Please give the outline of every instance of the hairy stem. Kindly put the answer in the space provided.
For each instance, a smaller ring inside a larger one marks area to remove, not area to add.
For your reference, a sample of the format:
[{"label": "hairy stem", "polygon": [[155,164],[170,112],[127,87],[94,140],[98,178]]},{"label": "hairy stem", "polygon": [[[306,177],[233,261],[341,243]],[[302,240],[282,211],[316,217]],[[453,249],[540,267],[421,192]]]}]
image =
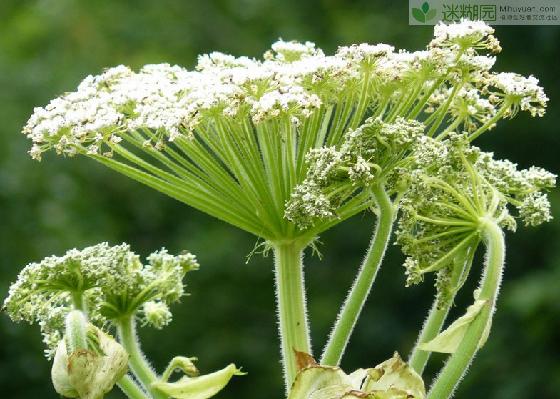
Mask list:
[{"label": "hairy stem", "polygon": [[85,315],[83,312],[76,310],[72,310],[66,317],[66,335],[69,352],[70,353],[80,350],[88,350],[87,337],[87,320]]},{"label": "hairy stem", "polygon": [[148,399],[150,398],[135,382],[129,375],[126,375],[120,379],[117,383],[118,386],[125,395],[130,399]]},{"label": "hairy stem", "polygon": [[321,364],[337,366],[341,359],[365,302],[369,294],[389,241],[391,235],[394,216],[394,207],[388,195],[382,185],[375,185],[372,190],[379,209],[379,216],[374,234],[367,253],[353,286],[342,307],[321,359]]},{"label": "hairy stem", "polygon": [[75,291],[71,293],[71,296],[74,309],[82,311],[86,311],[84,303],[83,292],[81,291]]},{"label": "hairy stem", "polygon": [[505,246],[503,233],[494,221],[484,221],[484,236],[487,248],[487,255],[485,272],[482,281],[477,299],[488,301],[469,326],[456,352],[452,354],[433,385],[427,399],[446,399],[452,397],[454,391],[476,354],[488,324],[491,319],[501,281],[505,255]]},{"label": "hairy stem", "polygon": [[121,343],[129,355],[129,365],[135,376],[142,385],[146,391],[150,393],[154,399],[164,399],[167,397],[150,386],[158,379],[156,374],[147,361],[141,350],[136,334],[135,328],[135,324],[133,316],[129,316],[121,318],[117,325],[118,336]]},{"label": "hairy stem", "polygon": [[472,258],[468,252],[475,250],[472,248],[468,248],[457,256],[454,262],[454,267],[451,276],[450,285],[454,290],[451,296],[444,305],[440,305],[438,298],[435,299],[429,313],[428,317],[423,325],[422,330],[414,347],[410,356],[408,363],[418,374],[422,374],[432,352],[420,350],[419,346],[423,343],[430,341],[438,335],[446,319],[455,297],[458,287],[459,281],[463,279],[467,269],[469,269]]},{"label": "hairy stem", "polygon": [[304,246],[297,242],[293,241],[285,243],[273,243],[275,262],[275,277],[281,346],[281,350],[286,390],[289,389],[297,373],[296,351],[303,352],[311,354],[311,347],[309,330],[307,318],[302,258]]}]

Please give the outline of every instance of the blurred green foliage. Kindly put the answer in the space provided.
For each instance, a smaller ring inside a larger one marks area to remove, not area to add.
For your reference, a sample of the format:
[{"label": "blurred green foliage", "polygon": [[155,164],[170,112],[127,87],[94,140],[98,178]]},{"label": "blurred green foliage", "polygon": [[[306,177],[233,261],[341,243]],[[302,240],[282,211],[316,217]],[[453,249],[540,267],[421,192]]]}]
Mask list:
[{"label": "blurred green foliage", "polygon": [[[259,56],[276,38],[310,40],[330,52],[339,45],[360,42],[387,42],[402,48],[419,49],[430,40],[431,27],[408,27],[407,2],[320,0],[236,0],[201,1],[151,0],[1,0],[0,13],[0,297],[5,297],[9,285],[25,263],[102,241],[127,242],[144,255],[163,245],[175,252],[185,248],[199,255],[201,270],[188,276],[189,297],[176,307],[174,323],[164,331],[141,330],[145,349],[160,371],[173,354],[199,355],[201,371],[212,371],[233,360],[250,374],[236,379],[219,398],[281,398],[282,387],[270,259],[255,255],[245,264],[245,257],[255,245],[255,238],[189,208],[82,157],[70,160],[48,156],[39,164],[25,155],[30,143],[19,133],[34,106],[43,105],[63,91],[73,90],[83,77],[119,63],[137,67],[147,63],[169,62],[191,67],[200,53],[218,50],[239,55]],[[496,399],[557,398],[560,391],[560,288],[560,192],[553,192],[554,222],[537,229],[524,229],[509,237],[507,273],[491,338],[460,389],[457,398],[492,398]],[[551,99],[547,116],[534,120],[522,115],[487,135],[478,144],[526,167],[535,163],[559,173],[560,84],[557,55],[560,50],[560,27],[497,27],[504,51],[498,58],[497,69],[538,76]],[[342,365],[349,370],[379,363],[398,349],[404,356],[410,350],[431,300],[432,288],[429,281],[424,286],[405,289],[399,251],[392,247]],[[306,268],[315,351],[320,350],[367,245],[373,221],[371,216],[362,214],[321,236],[323,260],[309,257]],[[56,398],[49,381],[49,364],[43,357],[38,328],[14,324],[4,315],[0,315],[0,397],[5,398]],[[470,300],[467,288],[457,303],[456,313]],[[444,359],[434,358],[432,373]]]}]

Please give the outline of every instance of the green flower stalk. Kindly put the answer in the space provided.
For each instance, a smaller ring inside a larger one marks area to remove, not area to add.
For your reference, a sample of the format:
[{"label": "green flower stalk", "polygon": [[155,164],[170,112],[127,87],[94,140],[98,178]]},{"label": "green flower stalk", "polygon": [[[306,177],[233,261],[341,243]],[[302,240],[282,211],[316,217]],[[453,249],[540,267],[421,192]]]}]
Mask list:
[{"label": "green flower stalk", "polygon": [[[468,134],[460,135],[450,134],[446,140],[432,140],[432,148],[417,154],[416,166],[411,184],[402,201],[402,215],[399,221],[398,242],[408,257],[405,263],[408,284],[420,283],[427,273],[437,273],[436,285],[437,293],[436,300],[410,359],[410,365],[421,374],[431,351],[451,353],[451,357],[432,387],[428,398],[446,398],[450,397],[476,352],[484,343],[488,337],[504,267],[505,247],[502,229],[516,230],[516,216],[527,225],[537,225],[551,219],[549,202],[544,192],[555,185],[556,176],[542,169],[534,167],[519,171],[513,163],[494,159],[492,155],[470,145]],[[469,276],[474,254],[480,243],[485,243],[487,250],[486,262],[480,286],[474,294],[475,302],[462,317],[453,322],[445,331],[439,333],[455,295]]]},{"label": "green flower stalk", "polygon": [[[296,351],[312,353],[306,309],[302,258],[304,249],[323,231],[368,208],[379,216],[369,251],[336,323],[322,359],[328,365],[338,365],[383,258],[402,197],[413,195],[418,166],[429,151],[439,151],[437,144],[459,133],[469,142],[521,110],[542,117],[548,100],[536,78],[491,71],[496,58],[487,54],[502,50],[490,27],[482,22],[463,21],[449,25],[438,24],[426,51],[396,51],[392,46],[363,44],[342,47],[333,55],[326,55],[312,43],[277,41],[260,60],[214,53],[201,56],[194,71],[171,65],[147,65],[137,72],[121,65],[96,76],[88,76],[74,92],[64,94],[43,108],[36,108],[23,131],[34,142],[29,154],[39,160],[48,149],[65,156],[84,155],[165,194],[262,238],[274,250],[281,344],[287,389],[297,373]],[[475,245],[482,236],[469,230],[476,222],[462,222],[436,234],[449,235],[446,245],[456,250],[439,264],[427,266],[412,256],[409,261],[410,280],[420,279],[424,271],[445,269],[449,262]],[[547,202],[538,190],[503,190],[496,209],[502,209],[504,200],[517,205],[526,220],[541,221]],[[159,327],[167,322],[166,301],[158,297],[144,306],[146,322]],[[131,303],[104,308],[105,317],[114,317],[138,306],[149,293],[140,291]],[[461,216],[469,220],[482,208],[471,209],[463,203],[451,203]],[[497,216],[499,224],[509,223],[511,218]],[[123,337],[134,332],[123,330]],[[437,251],[426,258],[437,257]]]},{"label": "green flower stalk", "polygon": [[[514,163],[494,159],[492,153],[485,153],[469,144],[468,136],[452,134],[444,141],[433,140],[417,153],[415,162],[418,168],[412,172],[411,183],[401,203],[402,216],[399,220],[398,242],[408,257],[405,263],[408,285],[421,282],[425,273],[438,272],[438,298],[442,305],[449,301],[448,273],[453,266],[457,256],[464,256],[468,248],[476,248],[482,239],[480,227],[486,219],[494,221],[499,227],[514,231],[517,225],[514,216],[521,218],[526,225],[536,225],[551,220],[550,207],[545,191],[555,186],[556,176],[540,168],[533,167],[519,171]],[[518,212],[512,215],[512,209]]]},{"label": "green flower stalk", "polygon": [[[189,360],[190,368],[185,367],[186,362],[174,359],[162,377],[158,376],[142,352],[136,331],[137,322],[160,329],[169,323],[172,317],[169,307],[185,294],[183,279],[186,273],[199,267],[195,256],[185,251],[176,257],[163,249],[148,256],[145,265],[126,243],[111,247],[106,242],[79,250],[74,248],[62,256],[51,256],[38,263],[31,263],[22,270],[16,282],[12,284],[3,307],[13,320],[39,324],[47,347],[47,358],[54,357],[52,378],[56,391],[66,397],[89,399],[101,399],[116,383],[130,399],[151,399],[184,398],[178,393],[185,387],[185,381],[168,382],[171,375],[177,368],[189,375],[199,372]],[[187,385],[192,398],[206,399],[214,395],[225,386],[233,375],[239,375],[239,370],[232,364],[219,373],[200,377]],[[106,332],[113,328],[117,330],[118,342]],[[125,375],[129,367],[133,376]]]}]

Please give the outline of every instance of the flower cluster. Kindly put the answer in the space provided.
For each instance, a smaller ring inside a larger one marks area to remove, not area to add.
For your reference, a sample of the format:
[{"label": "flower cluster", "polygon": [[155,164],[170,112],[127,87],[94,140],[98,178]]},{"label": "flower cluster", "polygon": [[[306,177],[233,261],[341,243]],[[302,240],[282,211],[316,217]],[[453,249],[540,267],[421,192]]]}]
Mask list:
[{"label": "flower cluster", "polygon": [[486,49],[496,53],[502,51],[498,41],[494,35],[494,29],[482,21],[474,21],[462,20],[458,22],[447,24],[440,22],[434,28],[434,38],[430,44],[431,47],[454,47],[464,49],[472,48],[481,49]]},{"label": "flower cluster", "polygon": [[[66,94],[54,100],[44,108],[37,108],[23,131],[36,143],[30,153],[37,159],[44,150],[53,147],[58,153],[73,155],[81,150],[95,155],[101,152],[103,144],[118,144],[123,131],[140,129],[152,129],[172,141],[184,134],[188,136],[201,122],[204,117],[249,115],[255,123],[285,114],[290,116],[290,120],[296,123],[321,105],[319,94],[311,91],[307,84],[318,84],[321,76],[328,77],[344,71],[347,65],[345,61],[326,57],[320,52],[309,54],[299,50],[308,48],[296,43],[279,42],[272,46],[276,56],[266,61],[256,61],[244,57],[238,58],[219,53],[213,53],[200,57],[196,72],[165,64],[144,66],[137,74],[123,65],[108,69],[99,76],[88,76],[78,87],[77,91]],[[156,145],[163,144],[156,138]]]},{"label": "flower cluster", "polygon": [[[540,117],[543,113],[548,99],[534,77],[492,72],[499,46],[491,28],[482,22],[463,22],[436,26],[433,39],[426,49],[413,52],[396,49],[390,45],[364,43],[341,47],[330,56],[310,42],[277,41],[259,60],[216,52],[200,56],[195,70],[165,64],[145,66],[136,72],[124,66],[109,69],[97,76],[89,76],[73,91],[53,100],[45,107],[36,109],[23,130],[33,143],[30,153],[37,160],[49,149],[67,156],[85,154],[115,170],[187,204],[269,241],[289,239],[317,234],[369,207],[367,191],[359,189],[378,179],[383,162],[399,163],[405,159],[395,153],[392,161],[378,159],[379,154],[360,153],[355,156],[343,145],[352,145],[352,136],[373,128],[374,122],[394,126],[396,134],[400,134],[399,122],[423,124],[426,137],[445,137],[454,132],[468,132],[472,140],[520,110]],[[400,182],[406,180],[408,173],[398,165],[390,165],[393,171],[404,171]],[[334,167],[330,156],[339,157],[342,164]],[[334,173],[321,180],[328,169]],[[340,176],[345,181],[335,183]]]},{"label": "flower cluster", "polygon": [[47,257],[40,262],[27,265],[20,273],[16,282],[11,285],[4,307],[13,321],[39,322],[50,357],[63,335],[65,317],[73,308],[86,309],[91,322],[101,328],[112,320],[122,316],[138,314],[146,323],[159,328],[168,323],[172,317],[167,306],[176,301],[184,294],[183,277],[188,271],[198,269],[198,264],[194,255],[187,253],[173,257],[164,249],[149,255],[147,264],[143,265],[127,244],[110,246],[105,242],[81,250],[73,249],[62,256]]},{"label": "flower cluster", "polygon": [[[312,43],[277,41],[261,60],[239,57],[216,52],[201,56],[195,71],[165,64],[147,65],[137,73],[122,65],[107,70],[98,76],[87,76],[76,91],[62,95],[43,108],[36,108],[23,131],[35,143],[30,154],[37,159],[50,147],[59,153],[73,155],[78,152],[110,155],[112,146],[119,143],[126,131],[148,129],[152,131],[145,144],[154,144],[161,148],[166,138],[171,141],[189,135],[207,122],[248,117],[254,124],[286,115],[288,122],[298,124],[324,106],[359,101],[352,96],[363,82],[367,83],[362,96],[371,108],[394,105],[412,94],[440,93],[438,98],[448,98],[445,94],[461,81],[468,89],[453,96],[470,98],[468,106],[454,105],[450,115],[455,116],[459,107],[463,119],[479,119],[478,114],[491,114],[500,97],[515,109],[527,110],[534,116],[543,114],[547,99],[535,78],[508,73],[493,74],[489,72],[495,61],[494,57],[477,54],[482,50],[498,52],[500,48],[491,28],[482,22],[464,21],[448,25],[438,24],[434,31],[434,37],[427,50],[414,52],[396,51],[392,46],[363,44],[342,47],[332,56],[326,55]],[[489,95],[492,105],[486,102]],[[419,89],[411,92],[412,86]]]},{"label": "flower cluster", "polygon": [[313,150],[306,156],[309,167],[305,180],[296,187],[286,207],[286,217],[301,226],[312,224],[316,219],[336,217],[336,209],[358,190],[365,190],[376,182],[381,183],[399,178],[399,168],[403,166],[408,155],[421,141],[424,126],[417,121],[398,118],[392,123],[383,122],[380,118],[370,118],[357,129],[349,131],[339,149],[332,147]]},{"label": "flower cluster", "polygon": [[420,283],[424,274],[430,272],[439,272],[437,285],[440,296],[445,297],[446,285],[454,260],[468,252],[472,253],[481,240],[481,229],[488,219],[494,221],[502,227],[514,230],[516,226],[515,217],[519,217],[526,225],[536,225],[551,219],[549,203],[545,191],[555,185],[556,176],[540,168],[533,167],[526,170],[518,170],[516,165],[508,161],[494,159],[493,154],[484,152],[469,144],[467,135],[452,134],[445,140],[440,141],[426,138],[424,147],[415,154],[415,168],[411,174],[410,185],[401,203],[401,215],[399,222],[398,242],[407,256],[405,266],[409,284]]},{"label": "flower cluster", "polygon": [[542,117],[546,109],[548,98],[539,84],[539,80],[533,76],[524,77],[515,73],[499,73],[494,75],[488,81],[490,88],[492,94],[490,98],[493,99],[498,98],[500,102],[504,103],[510,106],[508,110],[509,116],[513,116],[519,109],[530,112],[533,117],[537,116]]},{"label": "flower cluster", "polygon": [[456,96],[453,95],[453,88],[449,87],[436,90],[430,98],[429,102],[431,106],[427,109],[427,112],[435,112],[436,109],[447,101],[451,97],[453,99],[449,106],[449,113],[453,119],[453,123],[452,127],[456,129],[462,128],[465,132],[473,132],[479,127],[488,123],[492,123],[487,127],[490,129],[496,125],[490,121],[496,114],[496,105],[486,98],[482,97],[480,91],[472,87],[463,87],[458,91]]}]

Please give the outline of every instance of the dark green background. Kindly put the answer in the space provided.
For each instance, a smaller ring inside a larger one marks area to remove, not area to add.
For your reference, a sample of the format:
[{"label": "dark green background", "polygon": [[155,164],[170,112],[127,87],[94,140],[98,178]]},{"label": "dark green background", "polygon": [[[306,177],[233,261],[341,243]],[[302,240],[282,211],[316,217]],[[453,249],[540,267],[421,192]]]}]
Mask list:
[{"label": "dark green background", "polygon": [[[431,27],[408,27],[407,2],[382,1],[290,0],[278,1],[248,0],[228,1],[0,0],[0,297],[5,297],[9,285],[27,262],[106,240],[112,243],[129,242],[143,256],[162,245],[175,252],[185,248],[197,254],[203,268],[188,277],[188,290],[193,293],[175,308],[175,322],[163,331],[141,330],[145,350],[160,371],[173,355],[198,355],[202,372],[218,369],[233,360],[250,374],[236,379],[218,398],[266,399],[282,397],[272,278],[271,259],[255,255],[247,265],[245,259],[256,239],[83,158],[65,159],[48,156],[39,164],[25,155],[30,143],[19,132],[35,106],[43,105],[62,92],[74,89],[83,77],[121,63],[137,68],[146,63],[168,62],[193,67],[197,54],[217,50],[239,55],[259,56],[276,38],[311,40],[330,53],[339,45],[361,42],[385,42],[407,49],[421,49],[431,38]],[[506,276],[491,339],[479,355],[456,397],[505,399],[558,398],[560,390],[560,367],[558,343],[560,327],[560,197],[558,191],[552,194],[555,222],[509,235]],[[550,109],[543,119],[532,119],[522,114],[483,137],[479,144],[526,167],[535,163],[559,173],[560,84],[558,75],[559,27],[497,27],[504,50],[495,68],[539,76],[550,98]],[[401,254],[392,247],[342,365],[348,370],[379,363],[397,350],[405,356],[411,347],[431,299],[431,280],[420,287],[404,289]],[[316,352],[320,350],[366,247],[373,222],[371,215],[360,215],[321,236],[323,261],[308,256],[307,273],[309,306]],[[0,398],[56,398],[49,381],[49,364],[43,357],[38,327],[13,324],[5,315],[0,315]],[[469,286],[458,301],[457,312],[470,300]],[[444,358],[438,357],[432,364],[439,366]]]}]

